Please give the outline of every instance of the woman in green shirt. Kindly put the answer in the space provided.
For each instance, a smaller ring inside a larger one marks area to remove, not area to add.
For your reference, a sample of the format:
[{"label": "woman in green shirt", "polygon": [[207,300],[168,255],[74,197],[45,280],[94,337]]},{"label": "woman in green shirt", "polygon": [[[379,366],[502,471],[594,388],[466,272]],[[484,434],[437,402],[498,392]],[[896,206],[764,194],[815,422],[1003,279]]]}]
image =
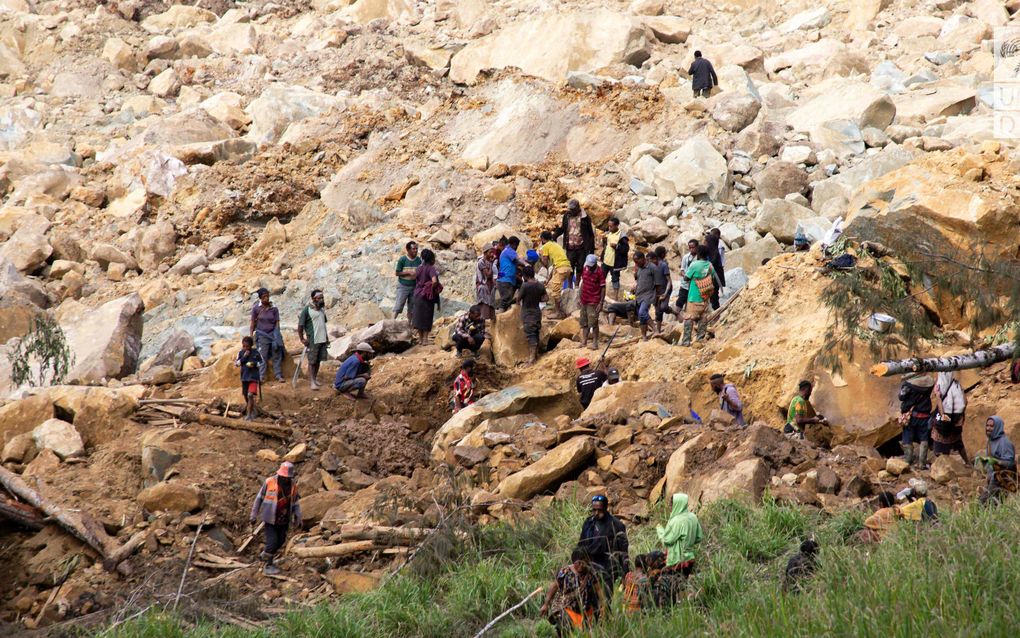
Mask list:
[{"label": "woman in green shirt", "polygon": [[709,260],[709,249],[706,245],[702,244],[697,247],[697,258],[690,265],[684,275],[685,279],[690,282],[687,303],[684,316],[684,331],[681,345],[690,347],[694,323],[698,323],[697,338],[700,342],[706,337],[708,321],[708,303],[713,292],[721,289],[721,285],[718,275]]}]

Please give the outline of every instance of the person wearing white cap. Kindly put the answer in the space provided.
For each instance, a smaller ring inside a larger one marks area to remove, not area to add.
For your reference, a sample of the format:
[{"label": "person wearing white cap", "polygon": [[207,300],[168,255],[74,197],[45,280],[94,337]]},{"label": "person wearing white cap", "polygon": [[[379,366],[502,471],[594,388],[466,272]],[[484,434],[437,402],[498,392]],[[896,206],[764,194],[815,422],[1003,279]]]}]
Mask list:
[{"label": "person wearing white cap", "polygon": [[274,476],[268,477],[264,482],[254,502],[250,516],[250,522],[253,526],[260,519],[264,524],[265,548],[260,557],[265,562],[264,573],[268,575],[280,574],[280,570],[273,563],[276,554],[286,541],[289,526],[292,520],[297,528],[302,527],[302,517],[296,480],[294,480],[295,470],[294,464],[290,462],[283,462]]},{"label": "person wearing white cap", "polygon": [[336,391],[352,399],[362,399],[365,395],[365,388],[371,375],[370,366],[368,362],[374,355],[374,350],[367,342],[361,342],[354,348],[354,352],[342,363],[335,377],[333,386]]}]

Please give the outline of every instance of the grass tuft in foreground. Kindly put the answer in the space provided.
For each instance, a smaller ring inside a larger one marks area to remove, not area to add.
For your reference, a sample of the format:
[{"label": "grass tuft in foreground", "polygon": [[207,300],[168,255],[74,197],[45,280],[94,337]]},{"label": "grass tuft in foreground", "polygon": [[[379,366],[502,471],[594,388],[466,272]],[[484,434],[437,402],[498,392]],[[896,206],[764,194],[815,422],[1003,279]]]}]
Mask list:
[{"label": "grass tuft in foreground", "polygon": [[[879,545],[861,546],[850,541],[863,522],[863,513],[847,512],[833,518],[799,508],[780,506],[768,499],[756,508],[734,501],[717,502],[700,513],[707,538],[700,550],[698,568],[690,583],[691,599],[671,609],[634,615],[612,612],[592,633],[599,637],[754,636],[872,636],[912,638],[919,636],[1009,636],[1018,631],[1016,600],[1020,599],[1020,507],[1017,498],[994,509],[968,508],[956,514],[945,514],[939,527],[906,523]],[[555,569],[567,562],[586,512],[578,506],[558,505],[520,526],[499,525],[478,529],[456,562],[446,561],[394,577],[381,589],[282,617],[264,635],[296,637],[362,637],[399,636],[433,638],[471,636],[490,619],[548,581]],[[167,615],[151,614],[105,633],[119,638],[233,636],[252,634],[208,625],[188,626]],[[784,594],[779,579],[788,556],[795,551],[800,539],[811,533],[821,545],[818,572],[802,594]],[[499,625],[488,635],[508,637],[554,636],[551,626],[537,617],[539,598]],[[630,530],[632,556],[656,548],[653,524]],[[661,522],[665,514],[659,510],[652,519]]]}]

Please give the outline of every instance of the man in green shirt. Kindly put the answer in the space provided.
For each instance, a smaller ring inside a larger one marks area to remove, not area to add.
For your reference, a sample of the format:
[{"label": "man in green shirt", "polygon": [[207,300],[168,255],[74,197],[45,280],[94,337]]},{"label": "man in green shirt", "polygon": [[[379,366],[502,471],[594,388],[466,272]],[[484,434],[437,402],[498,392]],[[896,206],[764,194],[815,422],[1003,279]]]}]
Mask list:
[{"label": "man in green shirt", "polygon": [[320,388],[317,378],[321,362],[328,360],[328,348],[329,344],[323,291],[316,289],[311,292],[311,303],[304,308],[299,316],[297,329],[299,338],[306,349],[309,368],[310,387],[313,391]]},{"label": "man in green shirt", "polygon": [[694,325],[697,322],[697,337],[699,341],[706,339],[708,320],[708,307],[709,299],[713,293],[721,288],[718,276],[709,260],[709,248],[702,244],[697,247],[696,258],[682,275],[689,282],[688,299],[685,309],[684,320],[684,330],[681,345],[690,347]]},{"label": "man in green shirt", "polygon": [[415,277],[417,268],[422,264],[422,260],[418,253],[418,246],[416,242],[410,241],[405,246],[405,255],[400,256],[396,264],[395,273],[397,278],[396,299],[394,309],[394,319],[398,319],[406,304],[408,312],[408,322],[411,322],[412,305],[410,301],[413,295],[416,283]]},{"label": "man in green shirt", "polygon": [[798,393],[794,396],[788,409],[787,420],[783,432],[788,435],[804,439],[804,426],[811,424],[828,425],[827,419],[816,413],[810,401],[810,396],[813,389],[812,383],[803,379],[798,386]]}]

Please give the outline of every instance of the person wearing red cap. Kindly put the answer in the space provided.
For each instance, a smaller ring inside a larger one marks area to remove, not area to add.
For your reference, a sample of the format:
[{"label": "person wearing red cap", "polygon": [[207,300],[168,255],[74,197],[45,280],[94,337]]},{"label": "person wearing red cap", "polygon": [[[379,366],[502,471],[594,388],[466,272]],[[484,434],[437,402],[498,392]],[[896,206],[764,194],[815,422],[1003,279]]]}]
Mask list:
[{"label": "person wearing red cap", "polygon": [[296,482],[294,479],[295,469],[292,462],[283,462],[275,475],[265,480],[254,502],[250,516],[250,524],[255,525],[257,519],[264,522],[265,548],[260,557],[265,563],[263,571],[268,575],[280,574],[279,568],[273,564],[276,554],[285,543],[290,522],[293,521],[297,528],[302,527],[302,516]]},{"label": "person wearing red cap", "polygon": [[576,388],[578,392],[580,402],[583,408],[587,409],[591,402],[595,392],[599,388],[608,380],[608,375],[604,369],[592,369],[590,360],[586,357],[581,357],[576,360],[576,366],[579,371],[579,375],[576,381]]}]

